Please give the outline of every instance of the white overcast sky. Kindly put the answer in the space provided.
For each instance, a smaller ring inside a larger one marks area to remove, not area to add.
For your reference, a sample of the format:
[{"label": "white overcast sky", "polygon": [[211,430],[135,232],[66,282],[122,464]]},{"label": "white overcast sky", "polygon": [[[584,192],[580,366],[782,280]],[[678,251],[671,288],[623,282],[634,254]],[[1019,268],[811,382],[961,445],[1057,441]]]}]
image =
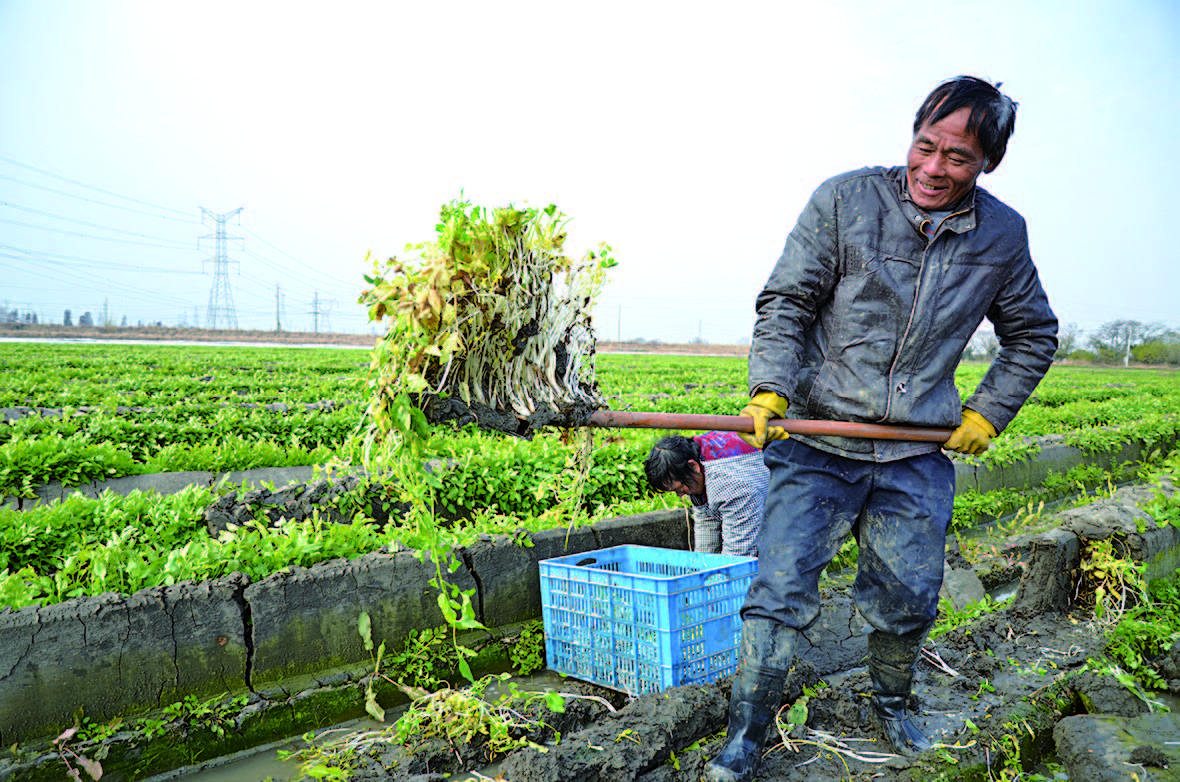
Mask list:
[{"label": "white overcast sky", "polygon": [[213,282],[211,223],[201,226],[201,208],[220,214],[243,209],[229,224],[232,296],[241,328],[275,328],[277,299],[283,329],[369,331],[357,294],[364,285],[366,251],[385,257],[432,236],[439,206],[461,194],[482,205],[555,203],[569,216],[572,250],[607,241],[619,259],[594,315],[600,338],[738,342],[749,339],[754,301],[807,197],[823,179],[854,167],[903,163],[915,108],[938,80],[965,72],[1000,81],[1021,108],[1004,164],[980,183],[1025,215],[1042,280],[1061,319],[1089,331],[1108,320],[1128,318],[1180,327],[1180,265],[1175,212],[1180,124],[1180,3],[1170,0],[940,2],[533,2],[335,2],[0,0],[0,303],[60,323],[64,309],[137,321],[204,322]]}]

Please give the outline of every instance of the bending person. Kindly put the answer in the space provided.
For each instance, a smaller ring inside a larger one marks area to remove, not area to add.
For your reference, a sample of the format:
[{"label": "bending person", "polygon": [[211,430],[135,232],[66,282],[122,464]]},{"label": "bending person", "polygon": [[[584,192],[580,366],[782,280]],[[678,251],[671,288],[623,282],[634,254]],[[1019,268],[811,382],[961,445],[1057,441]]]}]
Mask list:
[{"label": "bending person", "polygon": [[743,556],[757,556],[756,540],[762,520],[769,475],[760,450],[743,441],[736,433],[713,431],[692,438],[676,435],[667,436],[656,442],[644,463],[649,484],[658,491],[670,491],[690,500],[693,519],[694,550]]}]

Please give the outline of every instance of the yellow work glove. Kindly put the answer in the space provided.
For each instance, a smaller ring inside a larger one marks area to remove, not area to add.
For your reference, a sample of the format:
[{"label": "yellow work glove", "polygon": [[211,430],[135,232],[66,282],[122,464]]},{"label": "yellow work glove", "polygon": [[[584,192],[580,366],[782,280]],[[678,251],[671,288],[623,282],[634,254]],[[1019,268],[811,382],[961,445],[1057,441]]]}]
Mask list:
[{"label": "yellow work glove", "polygon": [[997,435],[997,431],[987,419],[977,412],[965,406],[962,410],[962,423],[951,435],[943,447],[957,452],[976,455],[981,454],[988,449],[991,439]]},{"label": "yellow work glove", "polygon": [[754,430],[753,434],[739,433],[740,438],[760,450],[769,442],[780,439],[787,439],[789,435],[781,426],[768,427],[768,422],[772,419],[782,417],[789,405],[789,400],[771,391],[761,391],[754,394],[747,406],[741,411],[740,415],[754,419]]}]

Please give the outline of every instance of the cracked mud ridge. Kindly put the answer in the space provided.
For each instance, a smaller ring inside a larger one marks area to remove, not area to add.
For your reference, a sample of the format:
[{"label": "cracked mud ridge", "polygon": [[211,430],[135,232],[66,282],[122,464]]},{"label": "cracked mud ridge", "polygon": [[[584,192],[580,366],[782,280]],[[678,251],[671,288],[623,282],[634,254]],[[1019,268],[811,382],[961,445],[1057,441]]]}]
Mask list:
[{"label": "cracked mud ridge", "polygon": [[[913,760],[893,755],[871,712],[869,676],[864,664],[868,627],[857,613],[846,580],[830,579],[823,593],[823,617],[810,631],[785,686],[778,731],[772,731],[758,779],[796,782],[827,780],[1029,779],[1038,762],[1052,758],[1074,780],[1180,780],[1180,723],[1165,711],[1163,700],[1180,695],[1180,644],[1150,664],[1168,687],[1147,700],[1111,675],[1098,673],[1085,664],[1103,653],[1113,619],[1097,619],[1079,592],[1079,538],[1117,537],[1125,551],[1152,549],[1154,537],[1175,535],[1171,528],[1137,530],[1138,504],[1160,487],[1129,487],[1110,498],[1056,517],[1057,529],[1003,544],[987,581],[1007,592],[1014,585],[997,583],[1004,577],[1020,578],[1015,597],[998,610],[926,641],[918,666],[910,706],[924,732],[937,743],[934,749]],[[564,713],[550,712],[539,699],[523,714],[535,722],[517,732],[546,749],[523,748],[495,758],[484,736],[421,739],[405,745],[380,744],[353,757],[353,779],[439,781],[468,770],[480,773],[469,777],[540,782],[695,782],[724,739],[731,680],[672,688],[635,698],[570,679],[561,688],[580,697],[567,699]],[[959,584],[967,563],[952,544],[946,581]],[[791,705],[806,703],[805,723],[793,726],[786,722]]]},{"label": "cracked mud ridge", "polygon": [[[1072,709],[1076,695],[1054,683],[1064,674],[1081,666],[1102,644],[1100,632],[1071,616],[1021,617],[1006,611],[927,643],[918,669],[912,702],[919,723],[936,742],[962,767],[987,763],[991,738],[999,747],[1005,720],[1032,719],[1030,706],[1045,705],[1055,716]],[[568,698],[562,715],[540,706],[528,714],[540,724],[528,734],[531,741],[549,745],[545,753],[526,748],[512,753],[488,774],[497,779],[563,782],[572,780],[696,782],[706,761],[721,748],[728,708],[729,679],[714,684],[677,687],[629,701],[621,694],[569,679],[565,691],[598,696],[608,702]],[[786,709],[807,693],[807,724],[770,739],[760,775],[764,779],[793,780],[876,779],[921,779],[935,768],[923,758],[916,764],[891,754],[871,715],[869,678],[864,666],[821,673],[820,665],[833,659],[812,649],[798,660],[785,686],[781,720],[786,720]],[[352,778],[360,780],[441,780],[454,773],[483,767],[490,760],[486,741],[455,742],[434,738],[410,746],[384,745],[358,757]],[[1098,697],[1122,697],[1122,685],[1095,682],[1090,685]],[[561,732],[561,744],[551,745],[555,730]]]}]

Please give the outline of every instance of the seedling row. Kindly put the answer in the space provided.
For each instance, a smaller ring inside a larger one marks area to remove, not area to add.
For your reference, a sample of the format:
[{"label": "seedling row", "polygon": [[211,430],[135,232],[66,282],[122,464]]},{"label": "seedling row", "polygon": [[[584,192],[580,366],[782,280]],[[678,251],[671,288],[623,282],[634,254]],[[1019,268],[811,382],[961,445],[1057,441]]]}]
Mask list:
[{"label": "seedling row", "polygon": [[[110,477],[187,470],[218,472],[269,466],[330,465],[340,469],[359,463],[356,434],[368,401],[367,353],[355,350],[46,345],[0,345],[0,370],[14,380],[0,392],[10,419],[0,426],[0,493],[29,497],[39,484],[55,479],[69,486]],[[108,591],[128,593],[152,584],[210,578],[238,569],[258,578],[287,566],[360,555],[394,543],[414,547],[416,529],[372,522],[363,496],[343,496],[340,510],[352,524],[330,524],[319,518],[278,523],[260,507],[255,523],[215,539],[205,528],[204,509],[233,486],[195,487],[172,497],[106,495],[96,500],[79,496],[31,510],[0,509],[0,607],[49,602]],[[679,505],[675,496],[653,494],[643,478],[642,461],[657,433],[637,430],[595,430],[591,450],[579,452],[566,433],[545,430],[528,441],[470,427],[442,427],[432,436],[428,455],[435,513],[463,535],[545,529]],[[1054,367],[1012,425],[982,460],[990,466],[1023,459],[1036,452],[1036,436],[1055,434],[1086,450],[1111,451],[1130,439],[1156,445],[1161,459],[1180,432],[1180,380],[1173,372]],[[597,358],[600,387],[614,409],[735,414],[746,400],[745,361],[739,358],[602,355]],[[1017,491],[1003,497],[960,497],[957,515],[964,518],[983,509],[1010,510],[1024,499]],[[1110,473],[1056,477],[1064,492],[1112,480]],[[955,379],[965,397],[981,378],[986,366],[966,363]],[[577,508],[561,503],[575,474],[582,483]]]}]

